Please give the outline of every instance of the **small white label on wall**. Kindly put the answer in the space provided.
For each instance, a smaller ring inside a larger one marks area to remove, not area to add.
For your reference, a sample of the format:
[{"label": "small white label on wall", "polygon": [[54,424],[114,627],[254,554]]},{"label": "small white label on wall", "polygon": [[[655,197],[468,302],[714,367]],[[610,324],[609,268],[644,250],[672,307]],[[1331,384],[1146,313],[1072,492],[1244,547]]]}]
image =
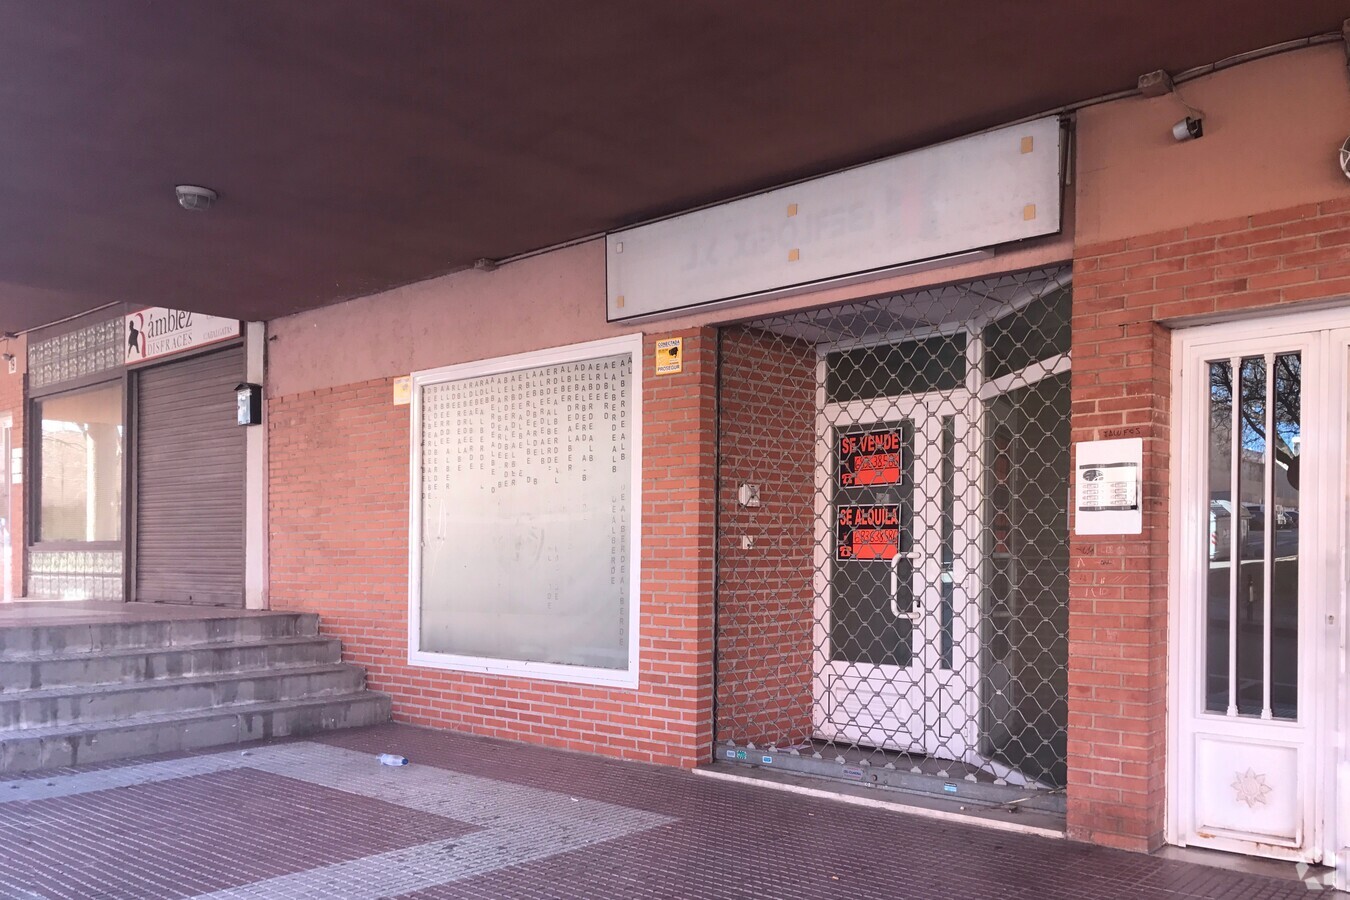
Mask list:
[{"label": "small white label on wall", "polygon": [[1078,444],[1075,477],[1075,533],[1081,535],[1104,534],[1138,534],[1142,532],[1142,438],[1083,442]]},{"label": "small white label on wall", "polygon": [[411,376],[403,376],[395,379],[393,385],[393,403],[397,406],[405,406],[411,404],[411,395],[412,391],[411,382]]}]

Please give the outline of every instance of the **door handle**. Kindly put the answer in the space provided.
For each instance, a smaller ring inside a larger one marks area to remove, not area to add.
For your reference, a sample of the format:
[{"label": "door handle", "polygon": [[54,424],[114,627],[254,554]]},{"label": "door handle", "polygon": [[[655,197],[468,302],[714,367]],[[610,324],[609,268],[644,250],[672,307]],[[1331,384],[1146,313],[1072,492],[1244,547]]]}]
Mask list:
[{"label": "door handle", "polygon": [[895,618],[907,618],[915,622],[922,615],[921,594],[914,584],[912,603],[910,612],[901,612],[899,608],[898,596],[899,582],[899,561],[903,558],[917,561],[921,556],[916,550],[908,553],[897,553],[890,559],[890,610]]}]

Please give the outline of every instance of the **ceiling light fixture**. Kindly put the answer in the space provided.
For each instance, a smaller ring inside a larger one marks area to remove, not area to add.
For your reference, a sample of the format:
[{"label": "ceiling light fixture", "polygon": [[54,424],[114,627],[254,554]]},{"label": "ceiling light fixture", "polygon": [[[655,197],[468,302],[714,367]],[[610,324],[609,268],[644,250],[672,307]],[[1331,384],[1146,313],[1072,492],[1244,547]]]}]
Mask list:
[{"label": "ceiling light fixture", "polygon": [[204,186],[181,184],[174,187],[178,202],[184,209],[191,211],[207,211],[219,197],[218,193]]}]

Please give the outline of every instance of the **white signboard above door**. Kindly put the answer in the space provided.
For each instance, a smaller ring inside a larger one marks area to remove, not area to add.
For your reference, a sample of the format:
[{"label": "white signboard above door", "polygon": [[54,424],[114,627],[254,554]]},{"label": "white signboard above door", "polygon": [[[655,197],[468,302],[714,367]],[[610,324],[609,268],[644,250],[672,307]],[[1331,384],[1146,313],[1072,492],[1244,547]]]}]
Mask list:
[{"label": "white signboard above door", "polygon": [[857,280],[924,265],[939,259],[1056,232],[1061,229],[1062,129],[1058,118],[1050,117],[953,141],[608,235],[607,243],[608,320],[613,321],[665,314],[713,304],[728,304],[842,279]]},{"label": "white signboard above door", "polygon": [[125,364],[130,365],[238,337],[241,333],[239,320],[216,317],[188,311],[159,308],[148,308],[125,315],[124,340]]}]

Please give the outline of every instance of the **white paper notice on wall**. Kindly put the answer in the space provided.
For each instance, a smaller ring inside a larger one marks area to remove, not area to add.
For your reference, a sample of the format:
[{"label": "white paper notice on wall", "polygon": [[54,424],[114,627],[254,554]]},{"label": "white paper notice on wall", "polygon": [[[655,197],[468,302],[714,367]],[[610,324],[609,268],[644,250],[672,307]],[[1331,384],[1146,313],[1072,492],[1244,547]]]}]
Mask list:
[{"label": "white paper notice on wall", "polygon": [[1142,438],[1082,442],[1077,445],[1075,480],[1075,533],[1082,535],[1105,534],[1138,534],[1142,532]]}]

